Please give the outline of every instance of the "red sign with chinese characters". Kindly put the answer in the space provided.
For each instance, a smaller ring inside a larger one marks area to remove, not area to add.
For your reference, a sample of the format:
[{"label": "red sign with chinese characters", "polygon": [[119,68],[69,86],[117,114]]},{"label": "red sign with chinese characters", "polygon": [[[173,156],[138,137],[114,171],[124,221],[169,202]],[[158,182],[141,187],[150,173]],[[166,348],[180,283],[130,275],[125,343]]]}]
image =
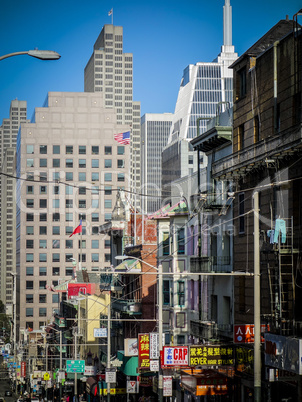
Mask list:
[{"label": "red sign with chinese characters", "polygon": [[[234,343],[254,343],[254,324],[242,324],[240,325],[234,325]],[[262,333],[269,332],[270,330],[269,325],[263,324],[262,323],[261,328],[261,342],[264,342],[264,338],[262,335]]]},{"label": "red sign with chinese characters", "polygon": [[26,376],[26,363],[27,362],[23,361],[21,363],[21,377],[25,378]]},{"label": "red sign with chinese characters", "polygon": [[150,367],[150,356],[149,351],[150,353],[149,344],[149,334],[147,333],[145,334],[138,334],[138,365],[140,369],[149,369]]}]

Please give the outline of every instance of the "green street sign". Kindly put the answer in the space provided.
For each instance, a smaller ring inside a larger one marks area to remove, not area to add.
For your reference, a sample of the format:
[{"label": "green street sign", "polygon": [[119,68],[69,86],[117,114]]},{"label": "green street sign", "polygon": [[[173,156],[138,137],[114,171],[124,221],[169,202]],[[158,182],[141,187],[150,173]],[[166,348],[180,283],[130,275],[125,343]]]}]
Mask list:
[{"label": "green street sign", "polygon": [[66,363],[66,372],[69,373],[84,373],[85,371],[85,360],[67,360]]}]

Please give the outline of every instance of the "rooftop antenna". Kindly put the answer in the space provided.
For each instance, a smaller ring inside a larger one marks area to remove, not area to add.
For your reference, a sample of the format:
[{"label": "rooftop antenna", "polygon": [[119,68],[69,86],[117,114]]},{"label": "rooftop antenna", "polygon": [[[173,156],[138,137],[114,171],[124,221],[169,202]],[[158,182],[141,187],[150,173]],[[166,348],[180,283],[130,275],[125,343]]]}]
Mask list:
[{"label": "rooftop antenna", "polygon": [[225,0],[225,4],[223,8],[223,42],[224,46],[232,46],[232,8],[230,4],[230,0]]}]

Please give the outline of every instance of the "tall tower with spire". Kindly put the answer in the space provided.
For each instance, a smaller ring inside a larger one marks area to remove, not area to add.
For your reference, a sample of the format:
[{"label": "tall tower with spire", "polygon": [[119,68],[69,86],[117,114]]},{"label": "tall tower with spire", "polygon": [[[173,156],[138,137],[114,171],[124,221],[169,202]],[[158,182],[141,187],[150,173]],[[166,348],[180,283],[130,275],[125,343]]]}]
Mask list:
[{"label": "tall tower with spire", "polygon": [[[229,67],[238,57],[232,44],[232,9],[230,4],[230,0],[225,0],[223,11],[223,43],[220,54],[211,62],[199,62],[195,64],[190,64],[184,69],[181,81],[171,128],[167,146],[164,150],[162,158],[163,168],[162,184],[169,194],[169,183],[180,178],[191,174],[197,170],[197,164],[195,160],[195,154],[190,148],[189,141],[197,135],[197,119],[199,119],[199,125],[200,133],[204,132],[206,128],[207,120],[215,116],[219,107],[223,110],[228,106],[232,106],[233,98],[233,72]],[[204,166],[206,166],[206,157],[204,154],[203,161]]]}]

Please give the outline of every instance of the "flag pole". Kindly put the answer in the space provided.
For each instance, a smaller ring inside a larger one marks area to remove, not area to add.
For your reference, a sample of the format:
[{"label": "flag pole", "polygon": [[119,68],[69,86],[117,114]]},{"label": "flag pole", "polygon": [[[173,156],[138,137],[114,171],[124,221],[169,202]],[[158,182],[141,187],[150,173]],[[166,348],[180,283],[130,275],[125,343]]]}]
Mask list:
[{"label": "flag pole", "polygon": [[113,7],[112,10],[112,15],[111,13],[112,19],[112,26],[113,24]]}]

